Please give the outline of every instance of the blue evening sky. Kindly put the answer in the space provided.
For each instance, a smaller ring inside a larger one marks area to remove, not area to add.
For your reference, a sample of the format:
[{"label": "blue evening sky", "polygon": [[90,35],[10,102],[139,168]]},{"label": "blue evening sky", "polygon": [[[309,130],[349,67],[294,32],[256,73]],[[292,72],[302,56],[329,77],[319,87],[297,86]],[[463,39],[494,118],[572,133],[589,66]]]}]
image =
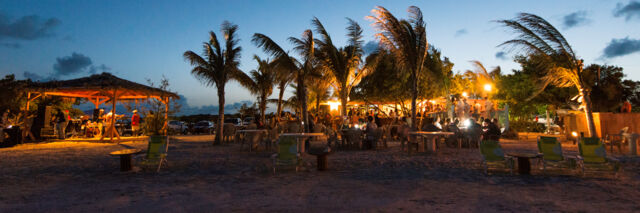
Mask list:
[{"label": "blue evening sky", "polygon": [[[291,46],[285,39],[291,36],[299,37],[304,30],[311,28],[310,20],[314,15],[320,19],[339,46],[345,45],[345,16],[357,20],[363,28],[366,42],[374,39],[370,21],[365,18],[376,5],[384,6],[398,17],[407,18],[406,8],[413,4],[421,8],[426,19],[429,42],[438,48],[455,63],[454,71],[463,71],[471,68],[470,60],[478,60],[488,67],[501,66],[504,72],[518,68],[508,55],[503,59],[497,58],[496,53],[504,50],[495,46],[514,37],[492,20],[513,18],[519,12],[533,13],[542,16],[561,30],[579,56],[585,59],[585,63],[605,63],[623,67],[628,78],[640,81],[640,40],[640,11],[633,7],[638,2],[630,1],[582,0],[562,1],[548,0],[526,1],[348,1],[308,1],[304,0],[252,1],[97,1],[0,0],[0,75],[15,74],[19,78],[24,78],[25,72],[45,78],[53,76],[59,79],[73,78],[87,75],[92,70],[99,72],[106,70],[124,78],[143,83],[147,78],[157,81],[164,75],[170,79],[171,89],[185,96],[190,106],[217,105],[217,98],[214,88],[206,88],[190,74],[191,67],[182,59],[182,53],[188,49],[201,53],[201,43],[208,39],[208,31],[212,30],[219,34],[219,25],[226,19],[238,25],[242,54],[241,69],[247,72],[256,68],[256,63],[252,59],[253,54],[266,56],[249,41],[255,32],[266,34],[288,50]],[[227,88],[227,104],[256,99],[236,83],[230,83]],[[43,30],[29,33],[29,27]],[[25,34],[21,36],[18,29],[24,29]],[[609,44],[608,54],[603,54]],[[23,20],[26,16],[31,22]]]}]

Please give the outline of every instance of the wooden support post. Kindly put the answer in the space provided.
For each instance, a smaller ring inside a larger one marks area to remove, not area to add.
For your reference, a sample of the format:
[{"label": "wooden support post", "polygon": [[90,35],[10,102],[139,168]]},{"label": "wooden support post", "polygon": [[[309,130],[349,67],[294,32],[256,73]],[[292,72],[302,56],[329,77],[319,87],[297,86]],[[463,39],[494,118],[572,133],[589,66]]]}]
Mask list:
[{"label": "wooden support post", "polygon": [[166,137],[168,130],[168,122],[169,102],[169,97],[165,97],[163,102],[165,105],[165,113],[164,124],[163,128],[164,130],[164,134]]}]

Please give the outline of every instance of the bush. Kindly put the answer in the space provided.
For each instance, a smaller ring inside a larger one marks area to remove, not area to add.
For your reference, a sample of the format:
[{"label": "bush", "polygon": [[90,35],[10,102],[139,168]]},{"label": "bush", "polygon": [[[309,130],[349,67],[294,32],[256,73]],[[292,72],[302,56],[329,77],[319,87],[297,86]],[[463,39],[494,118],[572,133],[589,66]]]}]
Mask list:
[{"label": "bush", "polygon": [[544,132],[546,129],[544,125],[544,124],[537,123],[533,121],[528,121],[518,120],[516,121],[510,121],[509,124],[510,129],[511,129],[517,132]]}]

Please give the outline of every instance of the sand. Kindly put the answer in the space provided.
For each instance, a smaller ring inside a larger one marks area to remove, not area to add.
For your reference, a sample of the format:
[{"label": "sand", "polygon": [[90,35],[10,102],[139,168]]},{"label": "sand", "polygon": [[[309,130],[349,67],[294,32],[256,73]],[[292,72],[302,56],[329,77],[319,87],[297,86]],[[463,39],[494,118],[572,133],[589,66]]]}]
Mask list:
[{"label": "sand", "polygon": [[[131,147],[146,149],[146,142],[126,142],[119,144],[71,142],[28,144],[0,150],[0,212],[238,212],[335,212],[414,212],[435,211],[458,212],[538,212],[542,211],[627,212],[640,211],[640,159],[620,156],[624,170],[617,179],[609,175],[590,177],[571,175],[542,175],[536,167],[532,176],[502,174],[488,175],[483,173],[481,156],[477,149],[441,148],[437,154],[421,154],[409,156],[395,143],[388,149],[377,151],[338,151],[329,156],[329,171],[321,172],[315,170],[315,156],[305,156],[305,171],[281,171],[274,175],[270,169],[270,151],[250,152],[241,150],[239,145],[211,146],[212,136],[177,136],[172,138],[168,158],[170,165],[159,172],[141,170],[130,172],[119,172],[119,158],[108,156],[109,152]],[[516,151],[535,152],[534,142],[503,141],[505,152]],[[566,154],[575,155],[576,145],[563,144]]]}]

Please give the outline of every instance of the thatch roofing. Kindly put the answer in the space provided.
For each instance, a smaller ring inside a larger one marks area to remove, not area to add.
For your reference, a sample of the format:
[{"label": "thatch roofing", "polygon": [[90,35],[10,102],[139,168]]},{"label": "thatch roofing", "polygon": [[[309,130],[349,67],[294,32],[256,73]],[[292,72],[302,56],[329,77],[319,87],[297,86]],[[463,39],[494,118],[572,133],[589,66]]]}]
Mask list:
[{"label": "thatch roofing", "polygon": [[100,74],[96,74],[86,77],[68,80],[43,82],[33,83],[27,87],[28,92],[38,92],[47,95],[70,97],[93,98],[112,98],[115,90],[119,99],[132,99],[155,98],[179,98],[177,94],[156,88],[119,78],[109,73],[104,72]]}]

